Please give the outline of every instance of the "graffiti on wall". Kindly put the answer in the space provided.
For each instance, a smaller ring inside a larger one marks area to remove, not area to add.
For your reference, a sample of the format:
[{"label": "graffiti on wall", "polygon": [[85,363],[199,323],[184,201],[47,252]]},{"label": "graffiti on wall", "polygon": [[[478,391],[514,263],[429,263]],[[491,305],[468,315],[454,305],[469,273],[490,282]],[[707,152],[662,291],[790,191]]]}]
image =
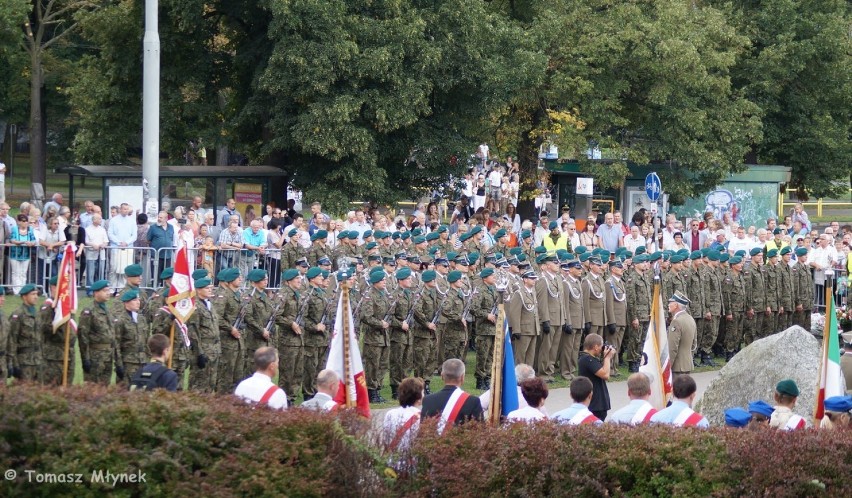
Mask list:
[{"label": "graffiti on wall", "polygon": [[776,216],[778,186],[774,183],[759,183],[729,182],[722,185],[702,197],[687,199],[683,205],[671,209],[678,217],[701,218],[705,212],[712,212],[716,218],[721,219],[724,213],[729,213],[734,221],[746,227],[753,225],[760,227],[765,225],[767,218]]}]

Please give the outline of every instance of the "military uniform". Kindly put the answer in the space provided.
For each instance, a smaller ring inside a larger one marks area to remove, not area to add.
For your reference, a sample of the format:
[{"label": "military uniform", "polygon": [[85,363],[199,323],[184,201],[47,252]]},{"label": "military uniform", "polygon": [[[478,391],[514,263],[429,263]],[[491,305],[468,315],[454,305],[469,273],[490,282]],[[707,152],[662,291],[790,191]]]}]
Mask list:
[{"label": "military uniform", "polygon": [[269,339],[264,339],[263,334],[264,329],[273,312],[273,305],[270,298],[262,291],[258,289],[248,301],[247,310],[245,317],[245,332],[243,335],[243,343],[245,347],[244,353],[243,372],[242,378],[252,376],[255,370],[253,360],[255,351],[261,347],[274,346],[274,338],[271,334],[275,331],[269,331],[270,334]]},{"label": "military uniform", "polygon": [[762,337],[767,337],[778,331],[776,327],[777,323],[777,319],[780,303],[779,293],[780,281],[780,276],[777,267],[777,265],[767,264],[763,265],[767,268],[764,274],[766,286],[766,306],[771,310],[770,314],[764,317]]},{"label": "military uniform", "polygon": [[466,299],[463,289],[456,289],[451,287],[448,292],[445,304],[441,311],[441,319],[439,322],[441,329],[444,354],[440,361],[442,363],[448,359],[455,358],[464,361],[467,343],[467,334],[466,325],[463,319],[463,315],[467,297]]},{"label": "military uniform", "polygon": [[306,400],[316,395],[316,377],[321,368],[321,364],[328,348],[328,327],[323,331],[317,330],[317,326],[323,322],[324,312],[328,303],[323,289],[315,286],[308,296],[309,302],[304,318],[303,337],[304,346],[303,353],[302,393]]},{"label": "military uniform", "polygon": [[[220,285],[216,290],[213,299],[213,310],[217,317],[219,331],[221,355],[219,359],[215,390],[219,393],[226,393],[233,392],[237,385],[244,377],[244,340],[241,333],[246,329],[240,330],[240,338],[234,337],[231,330],[239,315],[243,302],[238,292]],[[248,295],[244,301],[248,301]]]},{"label": "military uniform", "polygon": [[764,323],[767,305],[765,276],[768,269],[763,265],[752,264],[744,273],[749,291],[747,294],[747,302],[746,307],[747,311],[744,323],[744,342],[746,346],[750,344],[754,341],[763,337]]},{"label": "military uniform", "polygon": [[396,294],[396,305],[390,319],[391,328],[390,335],[389,369],[390,373],[390,384],[394,394],[402,381],[412,369],[412,354],[411,347],[413,342],[412,335],[414,326],[413,319],[408,324],[409,331],[402,330],[402,323],[406,319],[408,312],[420,297],[411,290],[400,287]]},{"label": "military uniform", "polygon": [[307,256],[307,252],[299,243],[288,242],[283,247],[281,254],[281,269],[296,268],[296,260]]},{"label": "military uniform", "polygon": [[133,375],[148,362],[149,358],[147,343],[149,336],[149,323],[143,312],[132,312],[122,309],[113,319],[113,326],[116,336],[118,355],[121,359],[125,372],[124,382],[128,384]]},{"label": "military uniform", "polygon": [[162,334],[167,337],[171,337],[172,329],[172,325],[175,324],[174,333],[174,342],[172,348],[172,359],[171,368],[178,376],[178,390],[183,390],[183,384],[184,374],[189,362],[189,351],[183,339],[179,325],[175,322],[175,318],[168,308],[164,306],[155,311],[151,320],[151,334]]},{"label": "military uniform", "polygon": [[[719,328],[719,321],[723,311],[722,292],[719,272],[714,268],[708,266],[704,267],[701,279],[703,284],[704,298],[703,308],[704,318],[699,326],[703,329],[699,337],[699,348],[703,357],[710,358]],[[710,319],[705,318],[708,313],[712,316]]]},{"label": "military uniform", "polygon": [[[631,366],[631,372],[636,370],[636,362],[640,361],[643,344],[643,339],[649,326],[653,291],[652,277],[649,269],[642,272],[637,272],[626,285],[627,299],[626,305],[628,326],[626,331],[627,339],[625,350],[625,359]],[[632,325],[634,320],[638,321],[638,328]]]},{"label": "military uniform", "polygon": [[[148,303],[148,298],[146,292],[138,287],[127,283],[124,286],[118,293],[114,294],[119,297],[129,291],[137,291],[140,301],[140,312],[147,309]],[[110,314],[117,315],[125,311],[124,304],[120,299],[113,299],[108,307]]]},{"label": "military uniform", "polygon": [[605,305],[606,301],[606,290],[604,277],[590,272],[583,281],[583,296],[584,302],[583,306],[585,323],[590,323],[591,327],[588,332],[597,334],[603,336],[603,330],[607,322],[606,309]]},{"label": "military uniform", "polygon": [[697,328],[695,320],[685,311],[679,311],[673,316],[668,329],[668,341],[672,372],[679,374],[691,372],[694,368],[693,358],[693,352],[697,347]]},{"label": "military uniform", "polygon": [[[476,361],[475,376],[481,388],[488,389],[490,379],[493,360],[494,342],[496,334],[497,304],[499,296],[495,287],[483,283],[472,306],[472,313],[476,322]],[[488,315],[493,313],[495,322],[489,320]]]},{"label": "military uniform", "polygon": [[279,354],[279,376],[278,385],[286,392],[290,405],[295,401],[295,397],[301,387],[304,368],[303,332],[298,334],[292,328],[298,314],[301,303],[299,292],[285,285],[281,290],[277,298],[281,300],[281,305],[275,319],[276,326],[277,346]]},{"label": "military uniform", "polygon": [[[52,300],[47,298],[39,309],[37,316],[37,322],[41,330],[43,345],[43,357],[44,363],[42,371],[42,380],[45,384],[54,385],[61,385],[63,376],[66,325],[64,325],[54,332],[53,327],[53,320],[55,312]],[[74,377],[76,355],[75,346],[77,339],[76,334],[71,330],[69,340],[68,377],[69,385]]]},{"label": "military uniform", "polygon": [[[84,381],[99,383],[106,385],[110,383],[115,361],[120,359],[117,355],[116,339],[112,321],[108,312],[107,303],[94,303],[91,307],[84,309],[81,315],[78,331],[82,359],[84,363],[91,362],[90,372],[84,374]],[[119,363],[115,367],[122,367]]]},{"label": "military uniform", "polygon": [[748,296],[746,280],[743,274],[732,270],[725,279],[723,289],[724,308],[726,313],[727,326],[726,330],[725,343],[726,359],[729,360],[738,350],[743,338],[743,328],[748,301]]},{"label": "military uniform", "polygon": [[[813,277],[810,269],[807,265],[797,261],[796,265],[791,269],[791,273],[794,289],[794,303],[793,324],[798,325],[810,331],[811,314],[815,298],[815,290]],[[797,310],[801,306],[801,311]],[[852,389],[852,385],[848,388]]]},{"label": "military uniform", "polygon": [[[195,311],[189,319],[187,325],[192,350],[190,375],[189,380],[189,389],[204,392],[214,392],[217,380],[218,366],[221,353],[221,345],[218,319],[213,311],[213,305],[212,300],[197,299]],[[206,360],[203,366],[199,363]]]},{"label": "military uniform", "polygon": [[428,328],[433,319],[442,299],[436,288],[424,287],[420,300],[415,307],[413,333],[413,346],[412,351],[414,376],[424,379],[428,387],[431,376],[437,368],[437,347],[435,331]]},{"label": "military uniform", "polygon": [[549,380],[555,373],[555,363],[557,358],[561,327],[564,322],[565,312],[562,301],[562,285],[560,276],[552,274],[543,269],[540,279],[536,282],[537,296],[539,304],[545,303],[545,306],[539,306],[539,315],[541,320],[549,322],[550,333],[541,336],[538,344],[539,355],[536,370],[541,376],[546,376]]},{"label": "military uniform", "polygon": [[568,328],[562,335],[559,348],[559,361],[562,377],[570,381],[575,377],[578,367],[578,357],[582,344],[584,322],[582,281],[569,275],[563,278],[563,297],[564,307],[567,313],[565,322]]},{"label": "military uniform", "polygon": [[315,241],[308,251],[307,255],[308,261],[311,266],[317,266],[318,261],[324,257],[328,258],[330,261],[332,258],[329,247],[323,243],[319,243],[318,241]]},{"label": "military uniform", "polygon": [[[779,313],[777,317],[776,327],[776,331],[780,331],[785,330],[790,327],[792,319],[792,312],[795,308],[794,299],[794,293],[793,277],[791,269],[787,262],[782,259],[777,266],[778,280]],[[779,311],[783,307],[783,314]]]},{"label": "military uniform", "polygon": [[534,365],[537,338],[540,332],[540,324],[535,289],[530,289],[522,284],[520,288],[507,296],[508,308],[506,312],[509,320],[512,342],[516,365],[522,363]]},{"label": "military uniform", "polygon": [[381,389],[383,380],[388,367],[390,341],[389,336],[389,329],[382,328],[381,322],[388,312],[391,300],[386,292],[373,286],[369,291],[361,310],[361,327],[363,338],[363,355],[366,381],[368,389],[374,391],[373,399],[375,399],[377,391]]},{"label": "military uniform", "polygon": [[6,380],[8,376],[8,356],[10,348],[9,347],[9,334],[10,330],[8,321],[2,311],[0,309],[0,388],[6,387]]},{"label": "military uniform", "polygon": [[606,314],[608,318],[607,328],[605,336],[605,340],[615,348],[616,353],[613,357],[611,363],[611,370],[613,374],[617,374],[618,362],[618,356],[628,323],[627,318],[627,292],[625,282],[620,278],[612,274],[606,281],[607,292],[606,293]]},{"label": "military uniform", "polygon": [[41,333],[37,325],[36,306],[27,306],[22,304],[11,315],[9,321],[9,367],[20,370],[21,380],[38,381],[42,379],[41,372],[43,362]]},{"label": "military uniform", "polygon": [[[689,291],[687,295],[691,303],[689,307],[688,311],[696,323],[697,335],[697,343],[700,343],[703,330],[702,326],[704,318],[704,287],[702,283],[702,267],[695,263],[687,275],[687,281],[689,285]],[[695,352],[700,355],[700,350]]]}]

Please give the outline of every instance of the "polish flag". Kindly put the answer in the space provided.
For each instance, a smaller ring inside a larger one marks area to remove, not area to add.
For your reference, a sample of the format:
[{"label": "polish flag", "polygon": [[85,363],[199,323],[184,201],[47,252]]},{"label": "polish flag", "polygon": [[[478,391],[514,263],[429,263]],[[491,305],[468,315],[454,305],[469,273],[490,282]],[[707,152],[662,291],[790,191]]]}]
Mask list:
[{"label": "polish flag", "polygon": [[169,309],[175,317],[182,334],[183,340],[187,348],[191,347],[186,328],[186,323],[195,310],[194,287],[191,275],[186,245],[184,244],[177,252],[175,260],[174,273],[171,281],[171,285],[166,302]]},{"label": "polish flag", "polygon": [[57,283],[56,294],[53,298],[54,315],[53,322],[53,332],[57,331],[63,325],[70,322],[72,328],[75,332],[77,327],[72,316],[77,308],[77,289],[76,280],[74,247],[69,243],[65,247],[57,279]]},{"label": "polish flag", "polygon": [[370,407],[364,370],[354,326],[348,292],[342,291],[339,301],[326,368],[336,372],[340,381],[340,386],[334,400],[343,408],[355,408],[357,412],[366,418],[370,418]]},{"label": "polish flag", "polygon": [[658,410],[665,408],[672,394],[672,383],[673,377],[670,360],[666,325],[663,310],[663,300],[658,282],[654,287],[651,318],[644,343],[640,372],[645,373],[651,380],[651,396],[648,401],[652,406]]}]

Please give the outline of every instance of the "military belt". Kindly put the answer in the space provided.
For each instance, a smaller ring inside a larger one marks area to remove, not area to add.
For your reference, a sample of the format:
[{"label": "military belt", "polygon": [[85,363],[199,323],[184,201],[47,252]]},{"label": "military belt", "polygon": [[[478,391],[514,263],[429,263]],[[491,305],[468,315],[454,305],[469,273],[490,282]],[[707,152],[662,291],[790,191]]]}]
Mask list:
[{"label": "military belt", "polygon": [[41,349],[38,347],[20,347],[17,349],[17,353],[20,354],[35,353],[40,352]]},{"label": "military belt", "polygon": [[95,351],[103,351],[112,349],[112,344],[110,343],[100,343],[98,344],[91,344],[89,345],[89,349]]}]

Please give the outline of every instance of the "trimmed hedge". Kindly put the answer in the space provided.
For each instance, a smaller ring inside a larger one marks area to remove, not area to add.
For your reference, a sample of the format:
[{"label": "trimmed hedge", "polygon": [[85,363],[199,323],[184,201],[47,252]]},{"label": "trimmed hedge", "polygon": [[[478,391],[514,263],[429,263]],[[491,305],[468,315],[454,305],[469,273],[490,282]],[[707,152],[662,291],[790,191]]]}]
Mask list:
[{"label": "trimmed hedge", "polygon": [[[391,460],[416,462],[405,472],[393,472],[384,465],[388,461],[372,443],[370,424],[350,414],[340,418],[295,410],[282,413],[252,408],[233,398],[184,393],[131,393],[89,385],[61,391],[34,385],[17,385],[0,391],[0,467],[17,471],[16,480],[0,480],[0,496],[200,496],[403,496],[418,497],[449,496],[852,496],[852,440],[849,433],[677,429],[662,427],[566,427],[548,424],[497,427],[475,424],[454,428],[444,437],[436,436],[433,421],[425,421],[408,457]],[[91,471],[145,473],[145,483],[91,483]],[[83,474],[81,484],[28,482],[26,470],[55,474]]]}]

